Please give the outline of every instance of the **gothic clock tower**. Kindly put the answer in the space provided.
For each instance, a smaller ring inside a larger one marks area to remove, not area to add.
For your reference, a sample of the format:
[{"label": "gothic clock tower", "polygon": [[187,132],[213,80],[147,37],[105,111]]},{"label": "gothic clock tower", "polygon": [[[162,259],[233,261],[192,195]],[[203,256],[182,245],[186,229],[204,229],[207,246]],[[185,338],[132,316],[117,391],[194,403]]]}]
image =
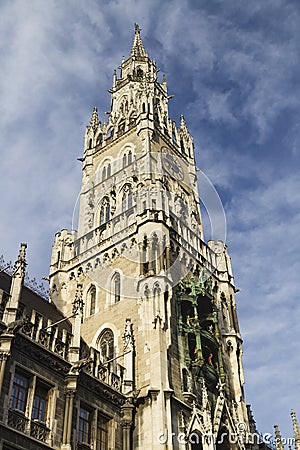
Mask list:
[{"label": "gothic clock tower", "polygon": [[[74,298],[81,297],[84,305],[79,316],[74,317],[74,335],[70,358],[75,361],[81,358],[80,336],[91,349],[98,366],[108,367],[113,374],[122,374],[122,391],[128,399],[126,426],[130,429],[127,449],[182,449],[243,447],[242,433],[249,429],[243,389],[242,344],[236,311],[234,280],[226,247],[222,242],[204,241],[195,163],[193,140],[181,115],[179,127],[168,115],[168,94],[166,78],[159,79],[155,61],[150,59],[141,39],[139,26],[135,25],[134,41],[129,58],[122,60],[119,73],[114,70],[110,109],[107,122],[101,123],[95,107],[85,133],[82,163],[82,184],[77,232],[64,230],[56,234],[50,269],[50,288],[52,299],[68,318],[74,314]],[[231,433],[239,437],[235,443],[230,442]]]}]

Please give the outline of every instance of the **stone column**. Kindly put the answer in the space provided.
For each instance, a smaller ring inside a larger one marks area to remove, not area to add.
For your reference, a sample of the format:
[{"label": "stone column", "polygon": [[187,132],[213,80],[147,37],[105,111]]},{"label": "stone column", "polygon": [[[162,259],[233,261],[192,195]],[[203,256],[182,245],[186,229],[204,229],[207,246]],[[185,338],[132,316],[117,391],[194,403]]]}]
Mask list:
[{"label": "stone column", "polygon": [[130,398],[125,403],[121,408],[123,416],[121,421],[122,431],[122,435],[123,441],[122,450],[132,450],[132,442],[131,431],[133,423],[133,412],[135,407],[133,405]]},{"label": "stone column", "polygon": [[72,375],[67,377],[66,382],[66,395],[65,408],[63,428],[63,434],[61,450],[71,450],[71,443],[72,421],[74,401],[74,397],[76,392],[77,382],[77,376]]},{"label": "stone column", "polygon": [[6,362],[7,360],[10,355],[10,353],[8,352],[4,352],[0,353],[0,392],[1,394],[4,377],[6,364]]}]

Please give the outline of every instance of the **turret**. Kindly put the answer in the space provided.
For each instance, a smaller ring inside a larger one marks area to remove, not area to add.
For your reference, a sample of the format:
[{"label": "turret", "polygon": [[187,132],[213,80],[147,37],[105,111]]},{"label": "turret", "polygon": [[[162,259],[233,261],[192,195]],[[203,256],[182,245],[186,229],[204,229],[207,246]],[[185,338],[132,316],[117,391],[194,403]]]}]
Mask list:
[{"label": "turret", "polygon": [[295,450],[300,450],[300,433],[298,424],[295,412],[293,409],[291,412],[291,416],[292,420],[293,430],[295,446]]},{"label": "turret", "polygon": [[274,425],[275,433],[275,440],[276,450],[284,450],[284,445],[283,445],[281,436],[278,425]]}]

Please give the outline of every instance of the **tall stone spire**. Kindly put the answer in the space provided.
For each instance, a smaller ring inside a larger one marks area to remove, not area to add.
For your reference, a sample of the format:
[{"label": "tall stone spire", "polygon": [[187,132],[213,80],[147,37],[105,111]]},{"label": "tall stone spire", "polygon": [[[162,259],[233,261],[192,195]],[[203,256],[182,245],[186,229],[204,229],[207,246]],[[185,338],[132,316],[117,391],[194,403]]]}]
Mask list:
[{"label": "tall stone spire", "polygon": [[300,450],[300,434],[299,427],[296,416],[294,409],[293,411],[292,409],[291,413],[293,429],[295,444],[295,450]]},{"label": "tall stone spire", "polygon": [[137,23],[136,22],[134,26],[135,28],[135,33],[133,45],[132,47],[130,56],[142,57],[146,57],[147,55],[145,50],[140,36],[140,32],[141,30]]}]

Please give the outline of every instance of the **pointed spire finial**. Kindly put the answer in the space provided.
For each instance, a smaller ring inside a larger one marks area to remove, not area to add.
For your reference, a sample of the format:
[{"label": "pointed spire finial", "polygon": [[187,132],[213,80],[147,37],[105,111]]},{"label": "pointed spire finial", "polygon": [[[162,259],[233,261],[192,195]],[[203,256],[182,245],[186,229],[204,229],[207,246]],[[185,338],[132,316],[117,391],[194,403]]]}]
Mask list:
[{"label": "pointed spire finial", "polygon": [[140,32],[141,30],[138,24],[136,22],[134,25],[135,31],[135,33],[133,45],[132,47],[130,56],[138,56],[143,57],[147,56],[140,36]]},{"label": "pointed spire finial", "polygon": [[94,107],[90,122],[90,126],[94,129],[99,125],[99,119],[97,109],[97,107]]},{"label": "pointed spire finial", "polygon": [[281,436],[278,425],[274,425],[275,431],[275,440],[276,450],[284,450],[284,447],[282,441]]},{"label": "pointed spire finial", "polygon": [[295,449],[298,450],[300,449],[300,434],[298,422],[296,416],[296,414],[294,410],[292,410],[291,413],[293,429],[294,438],[295,442]]},{"label": "pointed spire finial", "polygon": [[25,276],[26,262],[26,252],[27,244],[25,243],[21,243],[20,249],[19,251],[18,258],[14,265],[13,276],[19,275],[17,276],[23,277]]},{"label": "pointed spire finial", "polygon": [[135,32],[136,34],[140,34],[141,29],[137,23],[134,24]]}]

